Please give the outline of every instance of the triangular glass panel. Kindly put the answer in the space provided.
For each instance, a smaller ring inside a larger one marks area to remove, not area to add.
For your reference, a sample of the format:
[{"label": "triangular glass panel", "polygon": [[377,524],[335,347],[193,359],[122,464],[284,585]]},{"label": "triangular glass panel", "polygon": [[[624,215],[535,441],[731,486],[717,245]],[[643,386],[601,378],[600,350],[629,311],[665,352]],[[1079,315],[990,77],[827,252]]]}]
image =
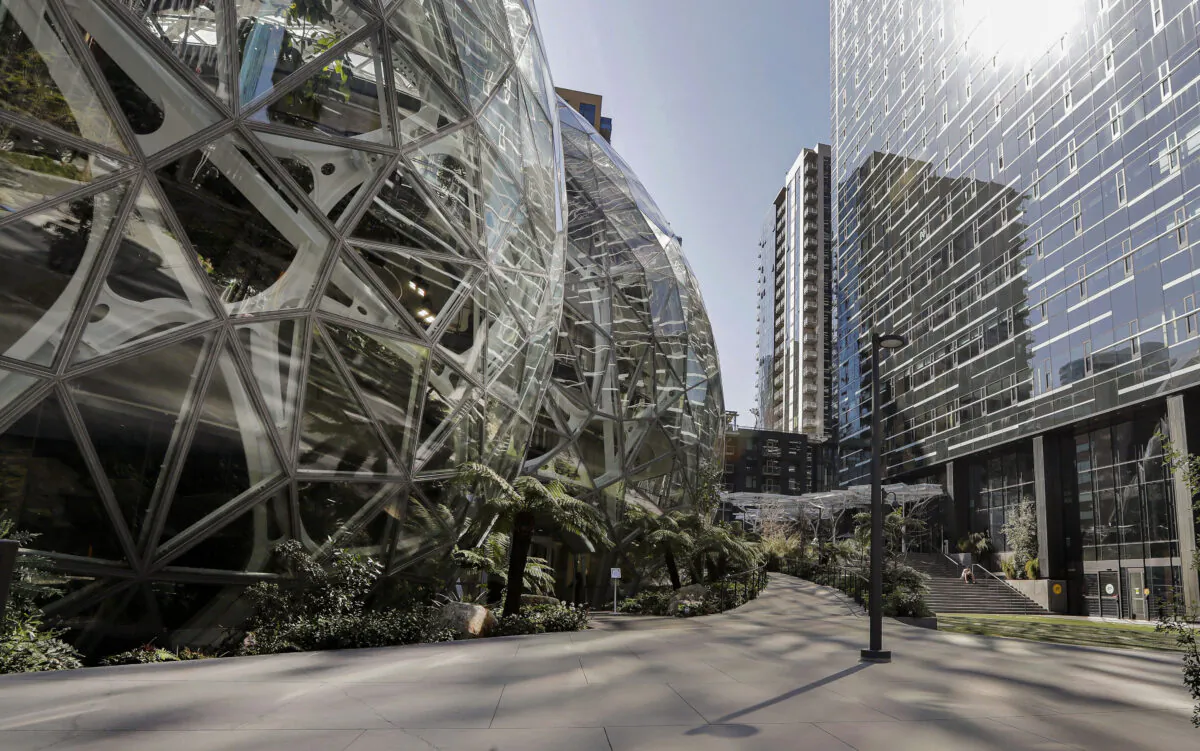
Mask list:
[{"label": "triangular glass panel", "polygon": [[[500,227],[500,238],[497,242],[492,240],[493,233],[489,233],[489,258],[495,264],[528,272],[553,273],[548,269],[554,249],[553,243],[540,242],[537,237],[523,207],[519,207]],[[572,224],[572,233],[577,225]]]},{"label": "triangular glass panel", "polygon": [[523,122],[523,146],[521,151],[524,162],[524,181],[527,202],[531,209],[547,216],[554,216],[561,176],[555,151],[555,142],[552,125],[542,112],[539,106],[531,102],[532,96],[524,96],[525,108],[530,117]]},{"label": "triangular glass panel", "polygon": [[327,74],[309,92],[312,97],[337,96],[342,88],[349,89],[349,68],[354,65],[347,55],[327,52],[332,46],[365,25],[366,21],[357,11],[354,4],[345,0],[292,3],[289,7],[273,0],[239,0],[237,5],[239,80],[240,103],[243,107],[267,93],[302,66],[324,55],[329,64],[321,72]]},{"label": "triangular glass panel", "polygon": [[465,341],[468,347],[474,340],[474,319],[469,311],[456,310],[479,274],[475,268],[444,257],[421,256],[397,250],[361,247],[358,251],[395,301],[426,330],[432,329],[440,318],[451,315],[448,332],[451,342]]},{"label": "triangular glass panel", "polygon": [[305,470],[359,474],[399,474],[399,469],[388,453],[370,418],[334,364],[333,356],[319,330],[314,333],[301,428],[298,466]]},{"label": "triangular glass panel", "polygon": [[442,4],[457,48],[457,57],[464,75],[468,97],[472,111],[478,112],[491,93],[499,83],[502,76],[511,63],[511,53],[505,49],[506,43],[500,41],[488,30],[488,26],[467,9],[466,3],[461,0],[451,0]]},{"label": "triangular glass panel", "polygon": [[273,571],[273,551],[276,545],[291,536],[289,492],[286,488],[252,504],[250,508],[240,512],[234,509],[232,518],[217,520],[214,527],[205,531],[203,538],[198,541],[190,540],[184,543],[186,549],[181,555],[173,555],[168,548],[169,566],[176,568],[194,568],[212,570],[255,573]]},{"label": "triangular glass panel", "polygon": [[530,90],[530,99],[537,102],[536,106],[547,117],[552,116],[555,110],[557,96],[550,78],[549,67],[539,39],[536,34],[531,34],[517,56],[516,66],[525,84]]},{"label": "triangular glass panel", "polygon": [[[327,57],[325,65],[305,77],[291,79],[281,84],[288,91],[257,111],[248,119],[253,122],[269,122],[280,126],[337,137],[352,138],[390,146],[393,140],[380,111],[384,103],[382,58],[374,37],[368,37],[352,47]],[[262,85],[242,80],[242,87]]]},{"label": "triangular glass panel", "polygon": [[500,163],[477,126],[469,125],[421,147],[411,155],[413,165],[431,192],[439,199],[446,216],[461,228],[482,255],[490,240],[498,239],[498,232],[520,203],[522,194],[520,186]]},{"label": "triangular glass panel", "polygon": [[136,538],[140,533],[178,422],[180,411],[200,368],[200,357],[207,340],[202,337],[165,347],[71,379],[68,386],[82,417],[90,439],[129,528]]},{"label": "triangular glass panel", "polygon": [[90,50],[101,73],[113,93],[117,106],[132,130],[142,151],[147,154],[154,154],[189,137],[220,120],[221,116],[154,54],[149,54],[140,40],[93,0],[64,0],[67,10],[82,29],[86,46]]},{"label": "triangular glass panel", "polygon": [[211,320],[217,315],[205,290],[203,281],[165,216],[161,205],[150,190],[143,188],[127,221],[115,258],[89,315],[88,322],[71,361],[78,363],[138,344],[191,325]]},{"label": "triangular glass panel", "polygon": [[399,32],[411,55],[417,57],[463,102],[467,101],[467,87],[462,68],[458,63],[454,41],[445,21],[445,14],[440,0],[407,0],[396,4],[388,19]]},{"label": "triangular glass panel", "polygon": [[272,155],[283,170],[289,174],[318,210],[336,223],[365,197],[366,189],[391,162],[391,158],[383,154],[268,132],[256,132],[257,138]]},{"label": "triangular glass panel", "polygon": [[316,550],[330,543],[342,548],[366,548],[376,546],[383,542],[382,527],[387,515],[380,515],[380,504],[389,496],[394,495],[399,486],[394,484],[327,482],[299,482],[297,487],[301,528],[299,538],[309,550]]},{"label": "triangular glass panel", "polygon": [[378,288],[376,284],[361,273],[355,264],[344,258],[339,258],[320,305],[320,310],[329,314],[352,319],[408,335],[418,335],[419,328],[407,316],[396,311],[392,306],[392,297]]},{"label": "triangular glass panel", "polygon": [[409,468],[418,428],[418,416],[421,383],[430,352],[426,347],[365,332],[328,325],[329,337],[337,348],[366,401],[366,405],[391,443],[405,468]]},{"label": "triangular glass panel", "polygon": [[0,306],[5,312],[0,318],[0,356],[41,365],[51,364],[67,325],[82,297],[110,232],[115,229],[115,218],[126,190],[125,184],[99,193],[76,198],[40,212],[0,225],[0,262],[7,271],[0,279]]},{"label": "triangular glass panel", "polygon": [[514,49],[510,35],[507,14],[502,0],[454,0],[458,5],[476,18],[493,36],[495,42],[499,42],[505,51],[510,51]]},{"label": "triangular glass panel", "polygon": [[461,122],[468,114],[462,104],[439,83],[413,56],[406,41],[392,41],[391,52],[396,101],[396,126],[399,131],[401,147]]},{"label": "triangular glass panel", "polygon": [[523,0],[502,0],[503,9],[506,16],[508,28],[513,45],[513,49],[520,49],[524,42],[526,36],[530,31],[532,20]]},{"label": "triangular glass panel", "polygon": [[538,474],[543,477],[558,480],[569,486],[584,488],[594,487],[586,465],[582,462],[575,444],[571,443],[558,452],[538,470]]},{"label": "triangular glass panel", "polygon": [[6,215],[42,203],[52,201],[61,194],[72,191],[126,168],[127,164],[101,153],[90,153],[65,144],[42,132],[5,122],[0,122],[0,220]]},{"label": "triangular glass panel", "polygon": [[466,401],[476,390],[476,382],[444,360],[444,354],[439,352],[439,356],[434,358],[430,368],[426,391],[420,439],[422,444],[431,435],[440,423]]},{"label": "triangular glass panel", "polygon": [[389,573],[410,568],[412,576],[420,575],[440,578],[444,574],[448,574],[454,565],[448,553],[461,541],[464,546],[473,545],[474,540],[466,541],[462,539],[468,530],[471,520],[471,506],[462,494],[451,494],[443,481],[417,483],[408,500],[406,512],[397,538],[395,551]]},{"label": "triangular glass panel", "polygon": [[[442,421],[428,441],[423,441],[416,454],[416,467],[421,472],[427,473],[453,469],[465,462],[480,461],[484,426],[482,393],[475,392],[466,399],[464,404],[454,415]],[[426,432],[429,423],[423,418],[422,433]],[[429,413],[429,403],[425,411]]]},{"label": "triangular glass panel", "polygon": [[494,399],[489,398],[484,423],[484,457],[489,466],[502,475],[511,476],[518,468],[523,458],[530,435],[531,426],[519,417],[514,410]]},{"label": "triangular glass panel", "polygon": [[520,152],[523,145],[522,120],[525,116],[525,110],[516,76],[510,74],[489,102],[477,120],[482,130],[498,153],[507,170],[522,179],[523,159]]},{"label": "triangular glass panel", "polygon": [[290,446],[301,382],[300,375],[304,342],[308,327],[308,318],[259,322],[236,327],[236,336],[248,357],[254,381],[258,385],[270,417],[283,439],[284,446]]},{"label": "triangular glass panel", "polygon": [[473,258],[478,255],[474,249],[468,250],[466,245],[439,210],[432,205],[419,188],[421,180],[402,167],[386,179],[351,235],[356,238],[390,245],[462,256],[469,255]]},{"label": "triangular glass panel", "polygon": [[258,413],[231,353],[226,351],[220,354],[204,397],[198,421],[168,510],[160,540],[168,541],[248,490],[277,476],[281,469],[265,422]]},{"label": "triangular glass panel", "polygon": [[114,124],[68,43],[41,4],[1,0],[0,5],[0,108],[20,114],[121,153],[127,153]]},{"label": "triangular glass panel", "polygon": [[248,146],[234,136],[226,136],[178,158],[156,171],[168,200],[230,315],[294,309],[307,305],[332,241],[328,234],[304,206],[290,198],[259,165]]},{"label": "triangular glass panel", "polygon": [[40,549],[86,557],[117,561],[126,559],[118,536],[57,397],[50,395],[13,424],[0,438],[0,515],[13,521],[17,529],[38,535],[36,546]]},{"label": "triangular glass panel", "polygon": [[0,413],[4,412],[9,406],[29,392],[40,380],[35,377],[21,373],[0,369]]},{"label": "triangular glass panel", "polygon": [[208,0],[202,3],[181,2],[177,0],[126,0],[125,7],[195,75],[197,82],[226,103],[230,104],[229,65],[225,51],[234,46],[235,42],[227,37],[226,13],[234,6],[230,0]]}]

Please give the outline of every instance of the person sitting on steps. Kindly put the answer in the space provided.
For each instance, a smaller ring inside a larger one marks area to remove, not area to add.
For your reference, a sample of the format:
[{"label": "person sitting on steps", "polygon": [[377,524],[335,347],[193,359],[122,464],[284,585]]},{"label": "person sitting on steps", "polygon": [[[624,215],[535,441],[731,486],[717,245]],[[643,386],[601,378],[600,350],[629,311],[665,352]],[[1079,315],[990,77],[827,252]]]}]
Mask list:
[{"label": "person sitting on steps", "polygon": [[975,584],[975,578],[969,566],[964,568],[961,575],[961,579],[968,584]]}]

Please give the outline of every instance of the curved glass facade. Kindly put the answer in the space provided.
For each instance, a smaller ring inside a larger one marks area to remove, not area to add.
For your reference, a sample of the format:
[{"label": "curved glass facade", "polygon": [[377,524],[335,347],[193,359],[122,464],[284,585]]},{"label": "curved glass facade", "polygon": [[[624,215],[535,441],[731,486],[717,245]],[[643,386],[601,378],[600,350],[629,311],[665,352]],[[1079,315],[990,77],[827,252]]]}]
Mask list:
[{"label": "curved glass facade", "polygon": [[722,424],[723,402],[715,343],[696,279],[683,256],[681,242],[632,170],[583,117],[559,100],[569,222],[563,318],[553,365],[550,391],[539,415],[526,466],[531,471],[572,484],[610,512],[619,498],[653,509],[665,510],[690,504],[700,463],[714,459]]},{"label": "curved glass facade", "polygon": [[[570,447],[553,453],[552,469],[574,456],[582,471],[559,475],[611,498],[623,490],[658,507],[683,503],[699,460],[711,455],[722,408],[714,347],[696,284],[665,221],[620,159],[569,117],[570,144],[597,142],[591,159],[612,190],[571,193],[570,206],[603,199],[615,243],[597,246],[592,256],[630,300],[587,308],[580,260],[585,226],[572,235],[573,281],[564,285],[568,208],[558,107],[531,3],[526,0],[328,0],[291,3],[268,0],[0,0],[0,343],[0,511],[36,538],[65,579],[65,594],[46,609],[89,639],[142,639],[173,632],[181,641],[240,619],[239,587],[267,572],[273,543],[293,537],[318,556],[337,546],[372,554],[396,574],[420,576],[442,570],[471,509],[443,504],[440,484],[462,460],[482,460],[510,477],[522,470],[534,430],[548,419]],[[564,368],[573,368],[595,391],[573,390]],[[596,344],[584,342],[583,324],[598,330]],[[614,445],[622,461],[603,464]],[[618,372],[641,380],[637,391]]]},{"label": "curved glass facade", "polygon": [[[1176,581],[1193,541],[1187,497],[1172,501],[1152,426],[1160,423],[1183,449],[1200,450],[1196,427],[1186,431],[1200,377],[1200,332],[1195,305],[1200,285],[1194,218],[1200,209],[1200,95],[1196,5],[1188,0],[1090,0],[983,2],[928,0],[833,0],[832,90],[835,144],[840,421],[843,440],[864,436],[874,407],[883,410],[886,473],[900,479],[941,476],[956,501],[947,529],[990,532],[996,539],[1008,509],[1024,495],[1036,496],[1043,525],[1043,573],[1068,580],[1078,610],[1102,571],[1133,581]],[[881,405],[870,404],[870,330],[906,334],[910,343],[882,361]],[[869,471],[866,451],[843,451],[842,482],[862,481]],[[1126,599],[1123,613],[1136,612],[1136,601]],[[1149,587],[1119,587],[1126,595]]]},{"label": "curved glass facade", "polygon": [[67,575],[66,594],[47,610],[79,628],[132,637],[228,622],[238,583],[266,570],[273,542],[292,536],[316,554],[334,545],[370,552],[398,571],[444,543],[415,522],[414,505],[438,503],[437,482],[463,460],[484,460],[511,476],[519,470],[547,377],[561,316],[565,209],[556,104],[532,10],[525,2],[434,0],[280,3],[267,0],[0,0],[0,488],[0,506]]}]

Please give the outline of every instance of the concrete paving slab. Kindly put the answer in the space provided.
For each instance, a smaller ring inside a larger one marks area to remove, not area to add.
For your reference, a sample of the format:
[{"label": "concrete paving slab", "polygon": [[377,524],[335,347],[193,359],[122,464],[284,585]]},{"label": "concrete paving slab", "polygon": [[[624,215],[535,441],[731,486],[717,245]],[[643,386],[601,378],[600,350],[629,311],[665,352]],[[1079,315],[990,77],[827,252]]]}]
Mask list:
[{"label": "concrete paving slab", "polygon": [[778,575],[760,598],[732,613],[689,620],[686,628],[618,629],[379,649],[269,656],[0,677],[0,750],[163,751],[282,749],[293,751],[515,750],[730,749],[888,749],[1119,749],[1129,751],[1200,747],[1200,732],[1190,727],[1191,700],[1182,686],[1179,654],[1086,648],[935,632],[885,623],[885,645],[895,653],[891,664],[863,666],[856,658],[867,640],[867,622],[825,589]]}]

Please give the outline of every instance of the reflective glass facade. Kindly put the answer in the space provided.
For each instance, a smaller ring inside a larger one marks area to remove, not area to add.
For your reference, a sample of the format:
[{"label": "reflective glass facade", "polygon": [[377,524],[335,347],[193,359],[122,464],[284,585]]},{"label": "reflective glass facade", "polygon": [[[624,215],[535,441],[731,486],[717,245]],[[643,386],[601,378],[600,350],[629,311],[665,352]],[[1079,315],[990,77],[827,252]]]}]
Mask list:
[{"label": "reflective glass facade", "polygon": [[[834,0],[832,56],[838,295],[839,419],[843,439],[864,435],[874,406],[884,411],[885,467],[891,477],[946,476],[958,481],[955,502],[972,510],[959,529],[995,528],[1011,489],[1028,488],[1039,469],[1034,435],[1056,451],[1058,442],[1127,424],[1134,405],[1165,419],[1165,398],[1200,384],[1200,332],[1195,313],[1200,273],[1193,218],[1200,209],[1200,108],[1197,6],[1188,0],[1092,0],[981,2],[950,0]],[[911,342],[882,361],[882,404],[870,404],[869,330],[906,334]],[[1065,488],[1064,530],[1094,518],[1080,505],[1098,486]],[[1064,547],[1060,577],[1084,575],[1080,538],[1063,531],[1052,544]],[[867,476],[866,452],[844,451],[840,479],[856,483]],[[1003,461],[976,483],[961,479],[998,456],[1034,456],[1032,471],[1025,460]],[[1138,492],[1138,509],[1155,509],[1160,477]],[[1166,548],[1143,551],[1157,565],[1179,564],[1179,552]],[[1081,455],[1053,468],[1073,477],[1089,472]],[[1095,561],[1117,562],[1115,543],[1094,544]],[[1190,547],[1191,530],[1170,533]],[[1119,485],[1109,483],[1103,491],[1117,497]]]},{"label": "reflective glass facade", "polygon": [[[594,165],[615,190],[573,192],[571,201],[604,201],[613,242],[592,257],[629,296],[629,308],[582,309],[583,278],[564,286],[567,206],[557,103],[532,7],[526,0],[333,0],[293,4],[254,0],[0,0],[0,333],[0,506],[67,575],[66,594],[47,609],[90,638],[180,633],[237,620],[237,587],[265,572],[274,542],[295,537],[318,556],[337,545],[373,554],[394,572],[427,573],[443,563],[470,509],[438,510],[441,481],[463,460],[484,460],[509,477],[520,471],[535,424],[549,413],[586,463],[609,440],[627,449],[630,459],[610,474],[589,464],[587,489],[638,492],[668,506],[686,499],[660,483],[681,480],[712,447],[722,408],[715,353],[694,278],[652,202],[616,155],[595,145]],[[588,393],[572,390],[562,368],[595,375],[583,359],[585,345],[612,370]],[[610,349],[584,344],[578,319],[602,330]],[[571,120],[572,143],[598,140]],[[556,361],[554,407],[541,406]],[[583,231],[573,233],[572,256],[582,253]],[[638,288],[622,264],[640,264]],[[582,348],[572,366],[564,341]],[[564,287],[574,300],[563,319]]]},{"label": "reflective glass facade", "polygon": [[608,511],[616,512],[614,501],[622,499],[651,509],[666,510],[688,505],[701,462],[714,460],[722,425],[723,401],[716,347],[696,279],[667,220],[634,173],[610,145],[566,100],[559,101],[566,183],[569,234],[562,325],[554,358],[550,392],[539,414],[526,469],[572,484]]}]

